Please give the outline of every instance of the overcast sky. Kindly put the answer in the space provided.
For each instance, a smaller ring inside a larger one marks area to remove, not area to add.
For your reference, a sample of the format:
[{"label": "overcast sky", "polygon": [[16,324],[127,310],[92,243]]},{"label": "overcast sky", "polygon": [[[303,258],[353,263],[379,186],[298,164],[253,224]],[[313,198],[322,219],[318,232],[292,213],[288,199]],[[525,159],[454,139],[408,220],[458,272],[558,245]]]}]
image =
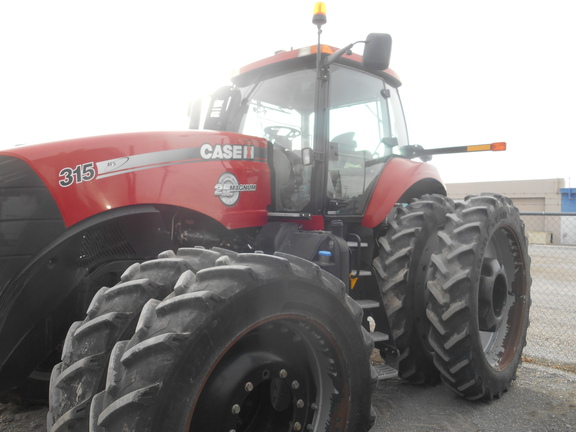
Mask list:
[{"label": "overcast sky", "polygon": [[[282,50],[316,44],[316,29],[311,22],[314,0],[182,1],[108,0],[90,1],[0,0],[0,147],[109,133],[149,130],[174,130],[187,128],[187,107],[194,98],[225,83],[234,69]],[[457,0],[327,0],[328,23],[323,27],[323,43],[342,46],[365,37],[370,32],[390,32],[393,43],[391,66],[403,80],[401,91],[411,142],[428,148],[508,141],[508,152],[436,156],[433,160],[446,182],[548,178],[571,178],[571,185],[576,187],[576,53],[576,30],[572,0],[484,0],[480,2]]]}]

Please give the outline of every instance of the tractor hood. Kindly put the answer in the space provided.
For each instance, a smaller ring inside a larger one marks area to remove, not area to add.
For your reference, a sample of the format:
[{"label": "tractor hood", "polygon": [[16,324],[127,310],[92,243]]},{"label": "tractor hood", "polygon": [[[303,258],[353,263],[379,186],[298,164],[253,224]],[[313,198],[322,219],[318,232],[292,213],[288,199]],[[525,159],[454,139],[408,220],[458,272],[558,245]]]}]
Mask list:
[{"label": "tractor hood", "polygon": [[[266,209],[270,202],[270,174],[267,162],[267,143],[265,139],[231,133],[208,131],[183,131],[179,132],[156,132],[109,135],[18,147],[0,152],[0,159],[7,161],[15,157],[30,166],[49,191],[60,211],[65,225],[69,227],[94,215],[114,209],[138,204],[168,205],[186,208],[206,214],[230,229],[261,225],[268,219]],[[10,178],[5,177],[0,163],[0,187],[10,188]]]}]

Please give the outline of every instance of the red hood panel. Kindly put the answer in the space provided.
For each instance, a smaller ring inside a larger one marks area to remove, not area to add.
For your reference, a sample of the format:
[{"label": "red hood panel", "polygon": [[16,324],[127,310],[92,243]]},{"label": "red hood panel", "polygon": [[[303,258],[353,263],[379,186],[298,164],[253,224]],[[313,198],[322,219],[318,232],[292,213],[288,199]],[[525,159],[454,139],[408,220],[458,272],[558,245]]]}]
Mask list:
[{"label": "red hood panel", "polygon": [[270,204],[270,174],[266,158],[267,144],[265,139],[230,133],[206,131],[183,131],[179,132],[157,132],[110,135],[19,147],[0,152],[2,154],[17,157],[28,163],[42,179],[56,200],[66,225],[70,226],[93,215],[116,208],[141,204],[160,204],[178,206],[204,213],[231,229],[264,224],[267,217],[266,207]]}]

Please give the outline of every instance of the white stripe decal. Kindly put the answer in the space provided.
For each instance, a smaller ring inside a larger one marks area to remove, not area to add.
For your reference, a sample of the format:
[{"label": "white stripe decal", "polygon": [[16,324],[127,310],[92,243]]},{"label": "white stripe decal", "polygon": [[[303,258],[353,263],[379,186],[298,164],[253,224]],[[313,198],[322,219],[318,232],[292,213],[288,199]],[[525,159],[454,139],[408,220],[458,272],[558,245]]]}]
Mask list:
[{"label": "white stripe decal", "polygon": [[107,160],[95,163],[98,169],[98,178],[103,178],[149,168],[151,168],[179,163],[193,159],[199,159],[199,150],[195,148],[193,149],[179,149],[148,153]]},{"label": "white stripe decal", "polygon": [[[186,148],[147,153],[136,155],[128,156],[96,162],[96,165],[98,174],[96,179],[100,179],[127,173],[154,168],[180,164],[214,160],[229,160],[222,158],[205,159],[201,157],[200,148]],[[253,146],[246,146],[248,153],[247,158],[260,162],[265,162],[267,158],[255,159],[255,150]],[[261,149],[263,154],[265,155],[265,149]]]}]

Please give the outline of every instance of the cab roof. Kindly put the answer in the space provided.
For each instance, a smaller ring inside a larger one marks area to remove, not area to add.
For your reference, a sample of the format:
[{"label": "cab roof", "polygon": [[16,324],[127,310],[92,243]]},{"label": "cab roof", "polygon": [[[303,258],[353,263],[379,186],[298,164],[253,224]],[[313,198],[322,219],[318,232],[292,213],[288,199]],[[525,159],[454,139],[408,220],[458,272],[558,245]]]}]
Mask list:
[{"label": "cab roof", "polygon": [[[318,46],[313,44],[313,46],[305,47],[288,51],[281,51],[270,57],[256,61],[240,68],[238,72],[231,80],[237,84],[241,84],[246,80],[250,81],[250,77],[254,76],[257,71],[270,70],[278,69],[283,66],[289,67],[294,64],[309,64],[310,67],[314,67]],[[362,66],[362,57],[358,54],[353,53],[349,55],[345,54],[335,62],[350,66],[358,69],[365,70]],[[402,84],[399,76],[389,68],[375,74],[383,77],[387,83],[394,87],[398,87]],[[322,56],[327,56],[337,51],[339,49],[332,46],[326,45],[320,45],[321,52]],[[371,71],[368,73],[375,73]]]}]

